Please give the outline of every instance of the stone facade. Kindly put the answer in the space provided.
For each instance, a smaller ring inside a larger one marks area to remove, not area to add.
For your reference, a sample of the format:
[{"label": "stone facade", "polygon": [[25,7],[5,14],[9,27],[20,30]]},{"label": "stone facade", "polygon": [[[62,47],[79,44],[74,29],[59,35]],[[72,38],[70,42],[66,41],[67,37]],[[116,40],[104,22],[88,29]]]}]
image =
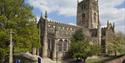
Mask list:
[{"label": "stone facade", "polygon": [[43,47],[43,51],[42,49],[43,52],[41,53],[43,57],[48,57],[53,59],[54,60],[58,59],[56,58],[61,59],[65,56],[67,56],[67,52],[69,47],[70,41],[70,39],[72,35],[75,31],[78,27],[79,29],[79,27],[71,25],[64,24],[57,22],[50,21],[45,18],[42,17],[39,22],[39,26],[41,30],[40,34],[41,36],[40,35],[41,39],[41,43]]},{"label": "stone facade", "polygon": [[99,32],[100,34],[100,28],[99,13],[98,0],[84,0],[80,2],[78,2],[77,7],[77,26],[84,27],[88,29],[89,29],[91,37],[94,41],[98,42],[102,41],[101,40]]},{"label": "stone facade", "polygon": [[[64,59],[68,57],[68,52],[67,54],[70,44],[70,39],[72,36],[72,35],[77,29],[82,28],[84,30],[84,34],[85,34],[93,40],[93,41],[98,42],[98,44],[102,46],[103,47],[105,47],[100,44],[102,44],[101,41],[102,41],[101,36],[100,23],[99,18],[98,1],[99,0],[84,0],[80,2],[78,2],[77,11],[77,25],[75,26],[61,23],[52,21],[47,19],[47,13],[46,11],[44,18],[42,15],[38,23],[39,29],[41,46],[42,46],[39,52],[40,56],[42,56],[44,58],[49,58],[53,60],[60,60]],[[104,43],[103,45],[105,45]],[[102,30],[103,32],[103,29]]]},{"label": "stone facade", "polygon": [[98,29],[100,24],[99,23],[99,13],[98,4],[98,0],[83,0],[82,2],[78,3],[77,8],[77,25],[82,26],[80,27],[85,27],[91,29]]},{"label": "stone facade", "polygon": [[104,27],[100,30],[102,31],[101,36],[101,41],[102,53],[105,54],[108,52],[106,45],[108,45],[108,42],[111,38],[112,40],[112,38],[115,34],[115,25],[110,23],[109,22],[108,20],[107,23],[107,27]]}]

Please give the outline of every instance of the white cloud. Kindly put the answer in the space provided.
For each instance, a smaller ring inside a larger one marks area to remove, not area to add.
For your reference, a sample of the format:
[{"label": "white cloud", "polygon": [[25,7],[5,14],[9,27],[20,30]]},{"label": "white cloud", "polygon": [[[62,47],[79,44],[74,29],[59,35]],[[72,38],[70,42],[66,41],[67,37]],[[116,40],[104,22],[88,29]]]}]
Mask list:
[{"label": "white cloud", "polygon": [[73,25],[75,26],[77,25],[73,23],[69,23],[69,25]]},{"label": "white cloud", "polygon": [[[116,6],[117,6],[124,2],[124,0],[99,0],[99,4],[100,16],[100,20],[102,25],[105,26],[106,26],[106,24],[107,22],[105,21],[110,20],[111,22],[115,22],[117,24],[115,25],[120,24],[124,24],[121,26],[121,25],[116,26],[116,30],[121,31],[122,31],[120,27],[121,27],[125,29],[125,24],[122,23],[125,23],[122,21],[125,21],[125,8],[116,8]],[[50,13],[53,12],[57,12],[61,15],[68,16],[76,16],[77,0],[29,0],[30,5],[31,5],[38,8],[43,12],[46,10]],[[83,0],[78,0],[81,1]]]},{"label": "white cloud", "polygon": [[100,16],[100,20],[102,25],[105,26],[106,26],[106,24],[107,22],[105,21],[110,20],[110,22],[114,22],[116,25],[116,29],[118,33],[118,31],[123,32],[123,30],[125,34],[125,8],[116,8],[116,6],[118,6],[124,2],[124,0],[112,0],[114,1],[110,0],[99,0],[99,4]]},{"label": "white cloud", "polygon": [[38,16],[37,15],[36,20],[39,21],[40,17]]},{"label": "white cloud", "polygon": [[117,26],[116,29],[117,29],[116,32],[120,32],[125,34],[125,26]]},{"label": "white cloud", "polygon": [[77,0],[51,0],[53,1],[49,0],[29,0],[29,4],[33,6],[34,7],[36,7],[39,8],[43,13],[46,9],[49,13],[52,12],[57,12],[62,15],[69,16],[76,16],[76,4]]}]

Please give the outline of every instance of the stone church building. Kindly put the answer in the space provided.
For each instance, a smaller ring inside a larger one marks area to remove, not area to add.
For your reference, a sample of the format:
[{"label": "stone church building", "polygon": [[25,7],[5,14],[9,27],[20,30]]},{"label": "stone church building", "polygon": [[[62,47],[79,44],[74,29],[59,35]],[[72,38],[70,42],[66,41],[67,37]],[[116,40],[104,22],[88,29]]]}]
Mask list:
[{"label": "stone church building", "polygon": [[[63,59],[68,56],[68,53],[67,52],[69,48],[71,42],[70,39],[71,38],[73,33],[78,29],[81,28],[83,29],[85,34],[89,36],[92,40],[97,42],[98,44],[102,46],[102,51],[104,54],[106,50],[105,44],[106,46],[106,37],[103,37],[107,35],[108,35],[108,30],[112,32],[114,32],[114,26],[113,26],[110,24],[108,24],[108,27],[100,29],[102,28],[100,28],[99,11],[98,0],[84,0],[82,1],[77,3],[77,17],[76,26],[67,24],[65,24],[48,20],[48,16],[46,11],[45,14],[45,16],[41,16],[41,17],[38,23],[39,27],[40,35],[41,47],[42,45],[40,52],[40,56],[42,56],[44,58],[49,58],[53,60],[58,60],[56,59],[60,60]],[[102,34],[103,36],[101,36]],[[102,31],[104,32],[101,32]],[[102,38],[104,39],[101,39]]]}]

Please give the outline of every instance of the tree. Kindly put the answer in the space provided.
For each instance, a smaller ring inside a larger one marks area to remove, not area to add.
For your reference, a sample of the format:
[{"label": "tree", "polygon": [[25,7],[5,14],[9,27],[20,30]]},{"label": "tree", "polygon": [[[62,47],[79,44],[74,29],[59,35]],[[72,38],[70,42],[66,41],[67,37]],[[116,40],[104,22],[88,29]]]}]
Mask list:
[{"label": "tree", "polygon": [[75,33],[74,33],[72,38],[71,39],[71,44],[69,52],[73,58],[74,58],[78,59],[83,60],[84,63],[85,63],[85,62],[87,58],[87,57],[98,54],[99,52],[99,48],[97,44],[95,43],[97,42],[94,43],[90,40],[87,38],[86,37],[88,36],[85,36],[82,29],[77,30]]},{"label": "tree", "polygon": [[32,13],[32,7],[27,4],[24,3],[24,0],[0,0],[0,23],[4,24],[4,27],[2,28],[0,28],[0,58],[2,58],[8,55],[9,51],[8,52],[9,46],[9,32],[11,28],[15,34],[13,34],[14,52],[15,53],[19,53],[29,51],[31,51],[33,47],[39,48],[40,47],[39,38],[38,32],[37,25],[36,21]]},{"label": "tree", "polygon": [[122,54],[124,54],[125,46],[124,48],[125,44],[125,38],[124,34],[120,33],[115,34],[112,38],[111,37],[108,41],[107,48],[109,54],[113,54],[113,52],[116,57],[117,53]]}]

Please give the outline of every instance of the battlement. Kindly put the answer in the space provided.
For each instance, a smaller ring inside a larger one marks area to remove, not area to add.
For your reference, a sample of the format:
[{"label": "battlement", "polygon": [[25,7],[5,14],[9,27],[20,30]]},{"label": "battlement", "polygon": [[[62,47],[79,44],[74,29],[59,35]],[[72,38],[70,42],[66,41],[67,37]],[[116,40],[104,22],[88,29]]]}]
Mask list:
[{"label": "battlement", "polygon": [[54,24],[56,27],[56,25],[60,26],[69,27],[73,27],[71,28],[75,27],[73,28],[80,27],[78,26],[72,25],[59,22],[60,21],[51,20],[47,20],[48,22],[48,24]]}]

